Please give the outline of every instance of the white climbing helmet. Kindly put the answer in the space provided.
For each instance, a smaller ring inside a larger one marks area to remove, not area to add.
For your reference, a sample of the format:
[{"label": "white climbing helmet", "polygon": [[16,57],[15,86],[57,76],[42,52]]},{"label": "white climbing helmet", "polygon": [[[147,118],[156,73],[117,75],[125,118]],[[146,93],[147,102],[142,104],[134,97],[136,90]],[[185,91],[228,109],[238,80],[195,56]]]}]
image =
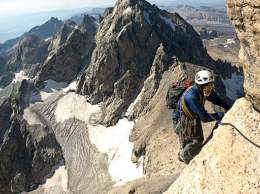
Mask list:
[{"label": "white climbing helmet", "polygon": [[203,85],[209,83],[214,82],[214,77],[212,73],[210,71],[206,70],[201,70],[203,71],[199,71],[195,76],[195,83],[199,85]]}]

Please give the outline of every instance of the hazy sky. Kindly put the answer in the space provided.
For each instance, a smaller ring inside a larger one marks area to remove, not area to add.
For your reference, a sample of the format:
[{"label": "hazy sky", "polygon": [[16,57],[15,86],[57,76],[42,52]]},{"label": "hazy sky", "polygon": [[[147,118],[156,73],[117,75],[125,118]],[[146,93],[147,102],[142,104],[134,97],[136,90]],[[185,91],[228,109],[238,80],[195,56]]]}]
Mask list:
[{"label": "hazy sky", "polygon": [[101,6],[113,5],[115,1],[116,0],[0,0],[0,13],[3,14],[7,14],[14,13],[12,14],[18,13],[16,14],[24,13],[28,13],[46,11],[58,10],[65,9],[69,9],[86,7]]},{"label": "hazy sky", "polygon": [[[79,8],[86,7],[108,6],[113,5],[117,1],[115,0],[0,0],[0,13],[1,15],[6,14],[12,14],[29,13],[45,11],[49,11],[65,9]],[[214,2],[218,3],[222,1],[224,2],[224,0],[192,0],[195,2],[208,3],[206,2],[214,3]],[[163,1],[172,2],[178,2],[181,4],[185,3],[185,0],[157,0],[158,3],[159,2],[165,2]],[[151,2],[156,1],[156,0],[148,0]]]}]

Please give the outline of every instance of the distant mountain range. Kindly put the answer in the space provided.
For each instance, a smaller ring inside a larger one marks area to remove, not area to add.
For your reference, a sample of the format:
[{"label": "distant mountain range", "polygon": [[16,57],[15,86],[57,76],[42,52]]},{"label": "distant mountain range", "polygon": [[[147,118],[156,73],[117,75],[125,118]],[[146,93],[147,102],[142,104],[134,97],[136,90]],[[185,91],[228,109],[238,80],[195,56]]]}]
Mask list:
[{"label": "distant mountain range", "polygon": [[[13,14],[7,15],[0,15],[0,44],[10,39],[15,38],[21,35],[33,27],[37,25],[41,24],[45,22],[52,17],[56,17],[61,20],[65,20],[69,18],[74,16],[76,21],[78,19],[81,13],[92,15],[92,14],[96,15],[103,12],[105,8],[96,8],[84,7],[86,8],[71,9],[65,10],[61,10],[46,12],[27,14],[17,15]],[[196,0],[190,1],[192,0],[183,1],[185,0],[177,0],[169,1],[171,0],[160,1],[156,0],[156,1],[151,0],[150,2],[155,4],[164,9],[170,6],[175,6],[179,4],[198,6],[203,5],[207,6],[214,5],[224,5],[224,0],[216,0],[212,1]],[[113,3],[110,4],[113,5]]]},{"label": "distant mountain range", "polygon": [[159,6],[166,5],[170,6],[168,5],[174,6],[180,4],[190,5],[197,6],[204,6],[221,5],[225,5],[225,0],[209,0],[211,1],[203,0],[159,0],[161,1],[157,0],[153,0],[149,2],[154,3],[158,5]]},{"label": "distant mountain range", "polygon": [[91,15],[96,13],[100,13],[100,10],[105,10],[103,9],[92,9],[87,7],[85,8],[75,9],[69,10],[65,10],[46,12],[36,13],[30,14],[16,15],[6,16],[0,15],[0,43],[4,43],[7,40],[15,38],[22,35],[22,34],[35,26],[40,25],[44,23],[52,17],[56,17],[60,19],[61,20],[66,20],[76,15],[76,16],[80,14],[81,13],[88,13]]}]

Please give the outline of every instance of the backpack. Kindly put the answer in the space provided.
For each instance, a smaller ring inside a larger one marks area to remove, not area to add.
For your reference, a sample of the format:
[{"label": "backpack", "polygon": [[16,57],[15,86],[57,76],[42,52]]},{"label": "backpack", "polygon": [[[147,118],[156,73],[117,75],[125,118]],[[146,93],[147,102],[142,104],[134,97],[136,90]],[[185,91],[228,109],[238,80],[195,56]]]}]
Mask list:
[{"label": "backpack", "polygon": [[182,95],[186,89],[192,86],[194,82],[193,79],[189,78],[186,78],[188,79],[177,81],[178,82],[173,82],[171,86],[169,88],[166,97],[166,106],[170,109],[175,109],[177,108],[177,104]]}]

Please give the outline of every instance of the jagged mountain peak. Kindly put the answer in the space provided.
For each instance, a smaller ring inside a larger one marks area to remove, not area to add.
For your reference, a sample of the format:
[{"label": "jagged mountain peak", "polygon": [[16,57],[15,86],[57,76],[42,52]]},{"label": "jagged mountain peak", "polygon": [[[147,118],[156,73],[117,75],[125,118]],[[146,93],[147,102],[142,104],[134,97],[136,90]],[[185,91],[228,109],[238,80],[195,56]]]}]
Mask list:
[{"label": "jagged mountain peak", "polygon": [[56,17],[52,17],[45,23],[52,22],[57,22],[62,21],[60,20]]},{"label": "jagged mountain peak", "polygon": [[73,31],[76,27],[75,23],[74,22],[66,21],[68,22],[64,23],[60,30],[54,35],[49,46],[49,49],[47,50],[51,51],[55,50],[60,46],[66,42],[69,36]]},{"label": "jagged mountain peak", "polygon": [[59,20],[58,18],[52,17],[49,20],[43,24],[39,26],[37,26],[33,28],[28,32],[25,34],[34,34],[40,37],[45,39],[50,37],[54,34],[59,30],[60,30],[61,26],[63,25],[63,21]]},{"label": "jagged mountain peak", "polygon": [[[119,0],[116,4],[112,12],[108,14],[102,21],[96,36],[97,45],[93,53],[90,63],[86,65],[88,67],[85,74],[82,78],[78,88],[79,93],[90,96],[90,99],[94,104],[102,101],[107,101],[107,106],[113,107],[110,112],[116,111],[117,119],[134,98],[139,91],[142,84],[149,74],[153,65],[162,64],[156,70],[160,69],[161,73],[171,65],[171,56],[177,56],[180,60],[199,64],[204,64],[208,57],[206,50],[204,48],[199,36],[190,25],[186,22],[177,14],[172,14],[157,7],[143,0],[139,1],[132,0],[128,1]],[[161,53],[156,51],[162,46],[163,53],[161,58],[156,58],[156,55]],[[153,61],[156,59],[166,61],[163,63]],[[117,97],[117,106],[112,105]],[[128,89],[122,86],[128,85]],[[110,118],[106,120],[114,120]]]},{"label": "jagged mountain peak", "polygon": [[49,43],[38,37],[37,35],[33,34],[25,34],[20,40],[13,48],[8,51],[6,59],[5,69],[9,71],[14,71],[12,72],[18,71],[22,69],[24,65],[31,65],[41,63],[44,61],[47,56],[48,47]]},{"label": "jagged mountain peak", "polygon": [[[115,6],[114,5],[113,11],[106,14],[108,16],[103,19],[101,26],[100,34],[102,37],[105,33],[107,37],[123,30],[127,26],[131,24],[129,23],[137,24],[141,25],[140,28],[153,28],[160,36],[160,33],[168,33],[166,32],[171,31],[180,30],[186,32],[188,28],[188,30],[193,31],[192,25],[190,25],[176,13],[170,13],[164,10],[159,9],[156,5],[152,5],[148,2],[144,0],[139,1],[133,0],[122,0],[117,2]],[[163,38],[160,39],[163,41]],[[190,32],[194,34],[194,32]],[[163,32],[162,31],[167,31]]]},{"label": "jagged mountain peak", "polygon": [[115,5],[115,7],[122,6],[134,6],[138,5],[145,6],[152,6],[150,3],[144,0],[118,0]]},{"label": "jagged mountain peak", "polygon": [[97,21],[96,22],[96,18],[87,14],[85,16],[84,14],[82,21],[80,25],[80,29],[94,35],[97,31],[99,25]]},{"label": "jagged mountain peak", "polygon": [[73,27],[77,26],[77,23],[76,22],[69,19],[69,21],[68,19],[65,23],[65,25]]}]

